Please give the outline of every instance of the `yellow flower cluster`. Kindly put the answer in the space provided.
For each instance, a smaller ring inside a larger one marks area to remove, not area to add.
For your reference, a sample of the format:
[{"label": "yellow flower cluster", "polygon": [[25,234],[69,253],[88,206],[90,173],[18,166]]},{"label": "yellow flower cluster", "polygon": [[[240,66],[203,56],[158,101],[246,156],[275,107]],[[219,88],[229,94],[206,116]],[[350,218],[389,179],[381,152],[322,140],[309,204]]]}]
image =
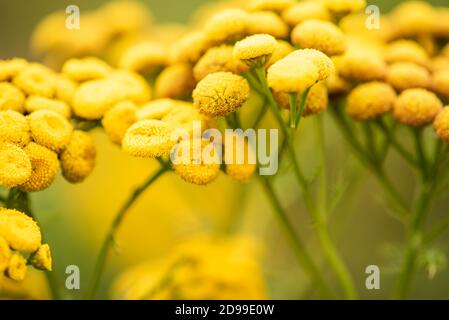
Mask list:
[{"label": "yellow flower cluster", "polygon": [[4,275],[9,278],[18,281],[22,280],[26,277],[27,264],[33,265],[36,269],[50,271],[52,270],[52,260],[50,248],[47,244],[42,244],[40,229],[34,220],[23,213],[16,210],[10,209],[0,208],[0,277]]}]

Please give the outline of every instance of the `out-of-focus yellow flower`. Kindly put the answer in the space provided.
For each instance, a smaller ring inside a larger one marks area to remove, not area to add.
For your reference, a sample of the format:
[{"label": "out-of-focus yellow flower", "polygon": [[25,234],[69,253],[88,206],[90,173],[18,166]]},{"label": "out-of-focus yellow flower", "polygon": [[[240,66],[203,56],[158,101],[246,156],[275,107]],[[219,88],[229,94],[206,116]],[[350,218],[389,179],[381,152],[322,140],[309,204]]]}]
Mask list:
[{"label": "out-of-focus yellow flower", "polygon": [[23,113],[24,112],[24,108],[25,96],[22,91],[10,83],[5,82],[0,84],[0,111],[9,109]]},{"label": "out-of-focus yellow flower", "polygon": [[14,59],[4,60],[0,60],[0,81],[7,81],[12,79],[13,78],[26,67],[28,63],[25,59],[19,58],[12,58]]},{"label": "out-of-focus yellow flower", "polygon": [[58,153],[62,151],[68,144],[71,138],[73,128],[69,121],[60,114],[51,110],[39,110],[32,113],[27,117],[30,128],[32,138],[35,142],[52,150]]},{"label": "out-of-focus yellow flower", "polygon": [[330,14],[326,6],[322,2],[318,1],[303,1],[290,6],[282,12],[282,17],[292,28],[299,24],[307,20],[313,19],[316,20],[325,20],[327,21],[331,19]]},{"label": "out-of-focus yellow flower", "polygon": [[238,136],[234,138],[233,147],[230,151],[224,148],[224,157],[226,160],[225,169],[225,173],[234,180],[243,183],[247,183],[255,173],[257,168],[255,161],[255,156],[253,148],[242,138]]},{"label": "out-of-focus yellow flower", "polygon": [[431,62],[431,69],[433,72],[437,72],[441,70],[448,69],[449,69],[449,58],[444,56],[436,56],[438,57],[434,57]]},{"label": "out-of-focus yellow flower", "polygon": [[26,118],[22,114],[12,110],[7,110],[3,111],[0,111],[0,142],[7,142],[11,143],[16,144],[22,147],[28,144],[31,140],[30,133],[30,128]]},{"label": "out-of-focus yellow flower", "polygon": [[326,80],[331,74],[335,72],[335,67],[333,61],[326,55],[320,51],[313,49],[304,49],[300,50],[297,50],[289,54],[287,58],[293,57],[291,58],[298,57],[303,58],[310,61],[317,67],[318,71],[318,81]]},{"label": "out-of-focus yellow flower", "polygon": [[319,74],[318,69],[311,60],[300,57],[290,57],[288,56],[276,62],[268,69],[267,76],[268,85],[275,91],[279,92],[294,93],[303,92],[318,81]]},{"label": "out-of-focus yellow flower", "polygon": [[397,5],[391,14],[391,19],[393,22],[394,33],[396,37],[409,37],[427,33],[433,29],[434,23],[437,17],[434,9],[431,4],[430,4],[425,1],[407,1]]},{"label": "out-of-focus yellow flower", "polygon": [[279,13],[286,9],[292,5],[293,5],[297,2],[294,0],[250,0],[247,5],[248,10],[255,11],[262,11],[264,10],[269,11],[273,11]]},{"label": "out-of-focus yellow flower", "polygon": [[446,98],[449,98],[449,67],[448,69],[444,69],[436,72],[433,74],[432,83],[432,87],[435,92],[442,96]]},{"label": "out-of-focus yellow flower", "polygon": [[409,89],[402,92],[396,100],[394,104],[393,113],[395,119],[403,124],[413,126],[420,126],[432,123],[443,107],[442,103],[434,93],[424,89]]},{"label": "out-of-focus yellow flower", "polygon": [[340,15],[344,15],[362,10],[366,5],[366,1],[364,0],[324,0],[324,3],[331,12]]},{"label": "out-of-focus yellow flower", "polygon": [[435,130],[439,138],[449,143],[449,109],[447,106],[441,110],[435,119],[434,123],[433,124]]},{"label": "out-of-focus yellow flower", "polygon": [[36,143],[30,142],[24,149],[30,159],[32,167],[32,172],[30,178],[18,187],[24,191],[31,192],[35,192],[43,190],[50,186],[58,174],[60,166],[57,155],[56,153]]},{"label": "out-of-focus yellow flower", "polygon": [[358,86],[352,90],[347,99],[347,105],[346,110],[350,116],[357,120],[370,120],[376,118],[385,113],[390,111],[396,99],[396,93],[390,85],[380,82],[368,82],[370,83],[365,83]]},{"label": "out-of-focus yellow flower", "polygon": [[199,112],[199,110],[190,103],[182,101],[174,101],[175,106],[162,117],[162,121],[166,122],[171,126],[175,128],[182,128],[186,130],[189,134],[193,134],[193,126],[195,121],[200,122],[203,132],[208,126],[207,122],[208,118]]},{"label": "out-of-focus yellow flower", "polygon": [[106,77],[113,69],[105,62],[95,57],[87,57],[79,59],[74,58],[66,61],[62,67],[62,74],[75,81],[79,82],[83,82],[88,80],[92,80]]},{"label": "out-of-focus yellow flower", "polygon": [[312,48],[321,51],[329,56],[339,55],[344,53],[346,49],[346,41],[345,36],[341,30],[337,26],[330,22],[317,20],[307,20],[296,26],[293,30],[291,36],[292,43],[299,45],[303,48]]},{"label": "out-of-focus yellow flower", "polygon": [[277,40],[277,42],[275,50],[272,55],[270,60],[267,65],[267,67],[271,66],[271,65],[287,56],[289,54],[294,51],[293,45],[292,47],[289,42],[282,40]]},{"label": "out-of-focus yellow flower", "polygon": [[31,164],[30,160],[25,152],[19,147],[13,144],[8,143],[0,142],[0,186],[11,188],[15,187],[25,182],[30,178],[31,174]]},{"label": "out-of-focus yellow flower", "polygon": [[118,83],[120,87],[120,90],[123,95],[123,99],[128,99],[138,104],[144,103],[150,100],[151,96],[151,88],[145,79],[140,75],[136,73],[124,70],[116,70],[109,75],[107,79]]},{"label": "out-of-focus yellow flower", "polygon": [[4,238],[12,249],[24,252],[35,252],[41,245],[41,234],[40,229],[36,222],[30,217],[23,213],[13,209],[0,208],[0,236]]},{"label": "out-of-focus yellow flower", "polygon": [[384,57],[386,62],[390,63],[399,62],[411,62],[415,63],[424,67],[429,67],[430,61],[427,52],[417,43],[413,41],[409,40],[398,40],[388,45],[385,49]]},{"label": "out-of-focus yellow flower", "polygon": [[225,116],[239,109],[248,100],[250,93],[250,88],[245,78],[228,72],[217,72],[208,75],[198,83],[193,93],[193,98],[195,106],[203,113],[211,117],[218,116]]},{"label": "out-of-focus yellow flower", "polygon": [[10,258],[6,272],[7,276],[12,279],[17,281],[21,281],[25,279],[26,275],[27,268],[26,261],[24,257],[18,253],[13,253]]},{"label": "out-of-focus yellow flower", "polygon": [[263,34],[267,34],[271,35],[276,38],[287,38],[289,34],[289,27],[279,16],[272,12],[268,11],[261,11],[257,12],[249,13],[246,31],[247,35]]},{"label": "out-of-focus yellow flower", "polygon": [[169,99],[163,98],[165,99],[157,99],[149,102],[142,106],[136,111],[137,119],[142,120],[148,119],[147,120],[153,119],[160,120],[176,107],[176,103],[174,99]]},{"label": "out-of-focus yellow flower", "polygon": [[55,78],[55,74],[51,70],[44,66],[36,63],[31,63],[33,64],[29,64],[19,72],[13,81],[15,85],[29,95],[37,95],[50,98],[54,96],[56,89]]},{"label": "out-of-focus yellow flower", "polygon": [[90,135],[82,131],[75,130],[72,135],[70,142],[60,156],[61,166],[63,175],[66,180],[72,183],[77,183],[81,182],[91,174],[95,166],[96,156],[96,150],[95,145]]},{"label": "out-of-focus yellow flower", "polygon": [[30,258],[30,263],[37,269],[47,271],[52,271],[52,257],[50,247],[48,244],[42,244],[37,251],[33,253],[33,254]]},{"label": "out-of-focus yellow flower", "polygon": [[220,45],[222,46],[214,47],[210,48],[199,60],[195,66],[193,70],[195,79],[198,83],[200,81],[208,75],[212,73],[219,72],[231,72],[237,74],[242,74],[248,70],[248,66],[238,59],[233,56],[233,47],[226,45]]},{"label": "out-of-focus yellow flower", "polygon": [[73,97],[76,91],[77,87],[77,83],[63,75],[58,75],[56,78],[56,89],[55,98],[64,102],[70,105],[72,104]]},{"label": "out-of-focus yellow flower", "polygon": [[429,88],[431,83],[431,75],[427,69],[414,63],[406,62],[398,62],[391,65],[388,69],[386,76],[386,81],[394,87],[397,91],[401,91],[412,88]]},{"label": "out-of-focus yellow flower", "polygon": [[267,34],[257,34],[248,37],[236,43],[233,50],[233,56],[238,59],[244,61],[248,65],[252,67],[262,67],[268,62],[275,50],[277,45],[276,39],[272,36]]},{"label": "out-of-focus yellow flower", "polygon": [[135,45],[126,50],[123,54],[118,63],[119,67],[130,70],[135,72],[142,73],[152,72],[159,69],[164,66],[168,64],[169,58],[168,49],[164,46],[158,43],[154,42],[143,42]]},{"label": "out-of-focus yellow flower", "polygon": [[32,113],[39,110],[48,110],[53,111],[61,115],[66,118],[70,118],[71,113],[71,109],[69,105],[62,101],[43,97],[39,96],[30,96],[26,101],[25,108],[28,113]]},{"label": "out-of-focus yellow flower", "polygon": [[208,49],[210,48],[211,44],[204,32],[199,31],[195,31],[185,35],[174,44],[171,49],[171,59],[173,63],[180,62],[195,64]]},{"label": "out-of-focus yellow flower", "polygon": [[169,155],[172,146],[173,148],[174,143],[171,139],[172,127],[165,122],[158,120],[140,120],[131,126],[127,131],[122,142],[122,147],[125,153],[136,157],[155,158]]},{"label": "out-of-focus yellow flower", "polygon": [[192,92],[195,86],[195,81],[192,68],[189,64],[183,63],[178,63],[170,66],[164,69],[158,77],[155,84],[155,97],[158,98],[186,99],[191,97]]},{"label": "out-of-focus yellow flower", "polygon": [[8,242],[1,236],[0,237],[0,274],[4,272],[6,269],[8,265],[11,254],[11,250],[10,250]]},{"label": "out-of-focus yellow flower", "polygon": [[208,40],[215,44],[220,44],[224,43],[233,42],[242,39],[246,34],[246,30],[248,22],[248,13],[241,9],[228,9],[220,12],[213,16],[208,22],[205,27],[205,33]]},{"label": "out-of-focus yellow flower", "polygon": [[350,49],[343,56],[335,57],[334,62],[340,76],[344,79],[350,81],[361,82],[377,80],[384,80],[387,70],[387,66],[381,55],[376,52],[360,49]]},{"label": "out-of-focus yellow flower", "polygon": [[134,124],[137,120],[136,113],[138,109],[136,105],[132,102],[128,101],[124,101],[116,105],[108,111],[107,111],[102,120],[102,124],[105,131],[108,136],[112,142],[116,144],[121,145],[124,136],[129,127]]}]

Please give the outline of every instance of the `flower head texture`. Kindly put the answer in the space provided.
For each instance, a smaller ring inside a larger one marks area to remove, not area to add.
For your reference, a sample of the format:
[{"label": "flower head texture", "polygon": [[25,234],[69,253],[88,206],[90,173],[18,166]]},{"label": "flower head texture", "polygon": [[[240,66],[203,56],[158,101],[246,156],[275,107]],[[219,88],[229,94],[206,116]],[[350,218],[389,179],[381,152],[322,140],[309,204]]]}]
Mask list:
[{"label": "flower head texture", "polygon": [[177,63],[179,64],[174,64],[164,69],[158,77],[155,84],[155,97],[158,98],[185,99],[190,98],[195,85],[195,81],[192,68],[189,64],[183,63]]},{"label": "flower head texture", "polygon": [[24,149],[31,162],[32,168],[32,172],[30,178],[24,183],[19,186],[20,189],[27,192],[35,192],[43,190],[50,186],[59,172],[60,164],[56,153],[45,147],[31,141]]},{"label": "flower head texture", "polygon": [[11,257],[10,258],[6,272],[7,276],[12,279],[17,281],[21,281],[25,279],[26,275],[27,268],[26,261],[24,257],[18,253],[13,253]]},{"label": "flower head texture", "polygon": [[248,13],[241,9],[229,9],[222,11],[211,17],[205,27],[205,32],[207,39],[213,43],[219,44],[231,42],[242,39],[245,35],[248,21]]},{"label": "flower head texture", "polygon": [[416,64],[408,62],[398,62],[391,65],[388,69],[386,76],[386,80],[391,86],[398,91],[402,91],[407,89],[416,88],[429,88],[431,84],[431,76],[428,70],[425,68]]},{"label": "flower head texture", "polygon": [[274,52],[277,44],[276,40],[273,36],[266,34],[257,34],[248,37],[236,43],[234,47],[233,53],[234,57],[243,61],[251,66],[259,67],[265,65],[269,60],[271,56]]},{"label": "flower head texture", "polygon": [[23,113],[24,111],[24,107],[25,97],[24,93],[15,86],[11,84],[3,81],[0,85],[0,110],[8,110],[8,109]]},{"label": "flower head texture", "polygon": [[217,72],[208,75],[198,83],[193,93],[194,105],[203,113],[211,117],[218,116],[225,116],[239,109],[248,100],[250,93],[250,88],[245,78],[228,72]]},{"label": "flower head texture", "polygon": [[97,58],[93,57],[86,57],[81,59],[71,59],[66,61],[62,67],[62,73],[72,80],[79,82],[83,82],[89,80],[97,79],[106,77],[113,69],[108,64],[101,60]]},{"label": "flower head texture", "polygon": [[333,61],[326,55],[320,51],[313,49],[303,49],[301,50],[297,50],[289,54],[287,57],[293,57],[291,58],[298,57],[303,58],[309,60],[317,67],[319,76],[318,77],[318,81],[325,80],[331,76],[335,71],[335,67]]},{"label": "flower head texture", "polygon": [[136,113],[138,109],[134,103],[130,101],[125,101],[117,104],[108,111],[107,111],[102,120],[102,124],[105,131],[108,136],[112,142],[116,144],[121,145],[124,136],[129,127],[137,121],[137,117]]},{"label": "flower head texture", "polygon": [[96,148],[93,140],[88,134],[82,131],[76,130],[73,133],[69,143],[60,156],[61,166],[63,175],[66,180],[72,183],[77,183],[81,182],[92,173],[95,166],[96,156]]},{"label": "flower head texture", "polygon": [[16,145],[9,143],[0,142],[0,186],[11,188],[15,187],[25,182],[30,178],[32,171],[31,162],[27,155],[21,148]]},{"label": "flower head texture", "polygon": [[21,58],[12,58],[14,59],[4,60],[0,60],[0,81],[8,81],[12,79],[20,73],[27,65],[28,64],[26,60]]},{"label": "flower head texture", "polygon": [[396,93],[390,85],[382,82],[370,82],[359,85],[350,92],[347,101],[347,111],[350,116],[357,120],[371,120],[391,110],[396,99]]},{"label": "flower head texture", "polygon": [[74,81],[63,75],[58,75],[56,78],[55,82],[56,90],[55,97],[56,99],[64,102],[71,106],[73,98],[73,97],[75,93],[78,86],[78,84]]},{"label": "flower head texture", "polygon": [[393,112],[394,118],[399,122],[406,125],[415,126],[422,126],[433,122],[436,117],[443,107],[443,104],[435,94],[425,89],[408,89],[401,93],[395,102]]},{"label": "flower head texture", "polygon": [[51,70],[44,66],[39,64],[28,64],[25,68],[21,70],[13,80],[13,83],[27,94],[30,95],[39,95],[45,97],[51,98],[54,96],[56,88],[55,81],[55,74]]},{"label": "flower head texture", "polygon": [[48,271],[52,271],[52,257],[50,247],[48,244],[42,244],[38,249],[36,252],[34,252],[30,259],[31,264],[37,269],[42,270]]},{"label": "flower head texture", "polygon": [[279,40],[275,41],[277,42],[275,49],[271,57],[271,58],[267,64],[267,68],[268,68],[276,62],[282,59],[292,52],[294,51],[294,49],[292,45],[288,42],[283,40]]},{"label": "flower head texture", "polygon": [[374,52],[364,49],[366,50],[349,50],[342,56],[336,57],[334,61],[339,74],[345,80],[356,82],[364,82],[378,80],[382,80],[385,78],[387,70],[387,65],[382,56]]},{"label": "flower head texture", "polygon": [[50,110],[56,112],[60,114],[66,118],[70,118],[71,114],[71,109],[69,105],[65,102],[59,100],[51,99],[39,96],[30,96],[26,101],[25,108],[28,113],[32,113],[39,110]]},{"label": "flower head texture", "polygon": [[150,100],[152,92],[151,93],[151,88],[145,79],[145,78],[138,74],[137,73],[125,70],[116,70],[109,74],[106,80],[114,82],[120,89],[123,99],[127,99],[139,104],[144,103]]},{"label": "flower head texture", "polygon": [[15,111],[9,110],[4,111],[0,111],[0,142],[8,142],[16,144],[22,147],[26,146],[31,140],[30,133],[30,128],[28,123],[26,117],[19,113]]}]

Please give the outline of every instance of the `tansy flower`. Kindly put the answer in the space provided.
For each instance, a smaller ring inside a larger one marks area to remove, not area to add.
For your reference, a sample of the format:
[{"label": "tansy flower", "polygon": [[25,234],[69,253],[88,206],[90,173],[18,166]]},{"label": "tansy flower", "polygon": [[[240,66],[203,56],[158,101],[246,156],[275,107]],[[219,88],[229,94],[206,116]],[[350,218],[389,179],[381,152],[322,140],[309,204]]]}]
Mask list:
[{"label": "tansy flower", "polygon": [[128,101],[124,101],[116,105],[108,111],[107,111],[102,120],[102,124],[105,131],[111,141],[116,144],[121,145],[124,136],[129,127],[134,124],[137,120],[136,112],[138,109],[136,105],[132,102]]},{"label": "tansy flower", "polygon": [[388,69],[386,76],[386,81],[394,87],[397,91],[401,91],[412,88],[426,88],[430,87],[431,82],[431,78],[430,74],[427,69],[414,63],[406,62],[398,62],[391,65]]},{"label": "tansy flower", "polygon": [[10,250],[8,242],[1,236],[0,237],[0,274],[4,272],[6,269],[8,265],[11,254],[11,250]]},{"label": "tansy flower", "polygon": [[287,24],[276,14],[270,11],[261,11],[257,12],[249,13],[246,31],[247,35],[263,34],[267,34],[271,35],[276,38],[287,38],[289,34],[289,28]]},{"label": "tansy flower", "polygon": [[350,116],[357,120],[371,120],[380,116],[385,113],[390,111],[396,99],[396,93],[390,85],[380,82],[368,82],[360,85],[353,89],[348,96],[346,110]]},{"label": "tansy flower", "polygon": [[136,73],[124,70],[117,70],[111,73],[110,73],[106,80],[109,80],[115,82],[120,86],[120,90],[123,96],[123,99],[131,100],[137,104],[144,103],[150,100],[151,96],[151,88],[145,79],[140,75]]},{"label": "tansy flower", "polygon": [[[328,90],[323,82],[318,82],[310,88],[304,108],[302,115],[304,116],[308,116],[323,112],[327,109],[328,103]],[[288,95],[286,93],[278,92],[274,92],[275,97],[282,108],[289,109],[290,107],[290,103]],[[297,99],[298,99],[298,106],[302,98],[300,94]]]},{"label": "tansy flower", "polygon": [[336,14],[340,15],[344,15],[361,10],[366,6],[366,1],[364,0],[324,0],[324,3],[330,11]]},{"label": "tansy flower", "polygon": [[303,48],[311,48],[319,50],[329,56],[339,55],[345,52],[346,48],[346,40],[344,35],[338,27],[332,23],[327,21],[313,20],[307,20],[296,26],[293,30],[291,36],[292,43],[300,46]]},{"label": "tansy flower", "polygon": [[352,88],[352,87],[351,83],[339,76],[338,72],[333,72],[330,76],[326,81],[326,85],[328,89],[330,95],[336,95],[348,93]]},{"label": "tansy flower", "polygon": [[247,82],[243,77],[227,72],[218,72],[210,74],[198,83],[193,93],[194,104],[202,113],[212,117],[219,116],[225,116],[239,109],[247,100],[250,94],[250,88]]},{"label": "tansy flower", "polygon": [[276,40],[273,36],[266,34],[257,34],[248,37],[236,43],[234,47],[233,52],[234,57],[243,61],[248,65],[254,67],[259,67],[263,66],[268,62],[275,50],[277,44]]},{"label": "tansy flower", "polygon": [[200,113],[198,109],[194,107],[192,103],[189,103],[181,101],[175,101],[176,104],[171,111],[167,112],[165,116],[162,117],[162,121],[166,122],[171,126],[175,128],[182,128],[186,130],[189,134],[193,134],[193,126],[194,122],[201,122],[201,129],[206,130],[208,126],[207,121],[207,117]]},{"label": "tansy flower", "polygon": [[313,49],[304,49],[300,50],[297,50],[289,54],[287,58],[293,57],[291,58],[298,57],[303,58],[310,61],[317,67],[318,71],[318,81],[326,80],[331,74],[335,72],[335,67],[333,61],[326,55],[320,51]]},{"label": "tansy flower", "polygon": [[15,250],[25,252],[34,252],[41,246],[41,234],[40,229],[36,222],[30,217],[23,213],[13,209],[0,208],[0,236],[4,238],[9,244],[9,246]]},{"label": "tansy flower", "polygon": [[76,59],[77,58],[67,60],[62,67],[62,74],[75,81],[80,82],[106,77],[113,69],[105,62],[95,57],[84,57],[86,58]]},{"label": "tansy flower", "polygon": [[317,82],[319,77],[318,69],[312,61],[301,57],[288,57],[288,56],[273,64],[268,70],[267,77],[268,84],[274,91],[290,93],[296,93],[303,92]]},{"label": "tansy flower", "polygon": [[158,98],[185,99],[190,98],[195,85],[195,81],[192,68],[189,64],[183,63],[177,63],[179,64],[174,64],[164,69],[158,77],[155,84],[155,97]]},{"label": "tansy flower", "polygon": [[208,40],[216,44],[227,43],[236,41],[241,39],[245,36],[248,20],[248,13],[241,9],[228,9],[222,11],[211,17],[206,25],[204,30]]},{"label": "tansy flower", "polygon": [[70,106],[66,103],[62,101],[43,97],[39,96],[31,96],[26,100],[25,107],[26,111],[29,113],[40,110],[50,110],[55,112],[61,115],[66,118],[70,118],[71,112]]},{"label": "tansy flower", "polygon": [[13,81],[15,85],[29,95],[39,95],[45,97],[51,98],[54,96],[56,88],[55,81],[55,74],[51,70],[44,66],[34,63],[28,65],[17,74]]},{"label": "tansy flower", "polygon": [[168,99],[164,98],[165,99],[157,99],[149,102],[142,106],[136,111],[136,115],[138,120],[145,120],[155,119],[160,120],[176,107],[176,101],[172,99]]},{"label": "tansy flower", "polygon": [[0,81],[8,81],[15,77],[18,73],[22,71],[27,65],[28,64],[26,60],[21,58],[12,58],[14,59],[4,60],[0,60]]},{"label": "tansy flower", "polygon": [[37,251],[33,253],[33,254],[30,258],[30,263],[37,269],[47,271],[52,271],[52,257],[50,248],[48,244],[42,244]]},{"label": "tansy flower", "polygon": [[295,4],[289,7],[282,12],[282,17],[292,28],[299,24],[307,20],[313,19],[316,20],[331,20],[330,14],[327,8],[323,2],[317,1],[303,1]]},{"label": "tansy flower", "polygon": [[0,186],[11,188],[15,187],[25,182],[30,178],[32,169],[30,160],[25,152],[19,147],[13,144],[8,143],[0,142]]},{"label": "tansy flower", "polygon": [[0,142],[8,142],[16,144],[22,147],[28,144],[31,140],[30,133],[30,128],[26,118],[22,114],[12,110],[7,110],[5,111],[0,111]]},{"label": "tansy flower", "polygon": [[[255,156],[253,148],[243,138],[237,137],[232,139],[234,139],[233,148],[232,150],[227,150],[225,147],[224,154],[224,158],[226,159],[225,170],[226,175],[239,182],[243,183],[247,183],[251,178],[254,174],[257,168],[255,161]],[[251,157],[252,158],[254,162],[251,161]]]},{"label": "tansy flower", "polygon": [[340,76],[344,79],[349,81],[362,82],[377,80],[384,80],[387,70],[387,66],[381,55],[380,55],[375,52],[361,49],[359,50],[348,50],[343,56],[335,57],[334,62]]},{"label": "tansy flower", "polygon": [[[173,166],[174,171],[186,182],[198,185],[207,185],[218,177],[220,170],[219,157],[217,149],[214,147],[207,151],[209,159],[203,159],[203,152],[205,152],[205,146],[210,145],[210,141],[197,139],[198,140],[183,140],[177,144],[173,152],[175,153],[175,157],[181,157],[186,159],[189,161],[178,161],[181,163],[174,163]],[[191,154],[187,155],[183,154],[183,152],[188,152]]]},{"label": "tansy flower", "polygon": [[82,118],[92,120],[99,119],[115,104],[125,99],[125,93],[122,86],[121,87],[120,82],[106,79],[87,81],[78,87],[73,98],[73,110],[74,114]]},{"label": "tansy flower", "polygon": [[222,46],[210,48],[199,61],[198,61],[193,70],[195,79],[198,83],[200,81],[208,75],[212,73],[219,72],[229,72],[237,74],[242,74],[248,70],[248,66],[238,59],[233,56],[233,47],[226,45],[220,45]]},{"label": "tansy flower", "polygon": [[76,91],[78,84],[64,75],[57,75],[55,82],[56,89],[55,98],[58,100],[63,101],[68,104],[71,105],[72,103],[73,97]]},{"label": "tansy flower", "polygon": [[297,2],[294,0],[250,0],[248,3],[247,7],[249,10],[256,11],[261,11],[265,10],[268,11],[281,12],[286,9],[292,5],[293,5]]},{"label": "tansy flower", "polygon": [[415,42],[410,40],[398,40],[388,45],[385,49],[384,57],[386,62],[390,63],[399,62],[411,62],[415,63],[424,67],[429,67],[430,62],[429,57],[425,49]]},{"label": "tansy flower", "polygon": [[433,74],[432,83],[432,87],[435,92],[442,96],[446,98],[449,98],[449,69],[444,69],[446,70],[441,70],[436,72]]},{"label": "tansy flower", "polygon": [[448,69],[449,69],[449,58],[444,56],[436,56],[438,57],[434,57],[431,62],[431,69],[433,72],[437,72],[441,70]]},{"label": "tansy flower", "polygon": [[185,35],[174,44],[171,49],[171,58],[172,62],[182,62],[194,64],[199,60],[204,53],[208,50],[211,45],[204,32],[196,31],[197,32],[192,32]]},{"label": "tansy flower", "polygon": [[402,92],[394,103],[393,114],[396,120],[403,124],[413,126],[420,126],[428,124],[432,122],[443,107],[442,103],[435,94],[425,89],[409,89]]},{"label": "tansy flower", "polygon": [[26,261],[24,257],[18,253],[13,253],[10,258],[6,272],[7,276],[12,279],[17,281],[21,281],[25,279],[26,275],[27,268]]},{"label": "tansy flower", "polygon": [[172,127],[163,121],[157,120],[142,120],[137,122],[128,129],[122,141],[122,147],[125,153],[136,157],[155,158],[168,155],[174,143],[171,139]]},{"label": "tansy flower", "polygon": [[393,25],[396,37],[408,37],[430,32],[437,17],[434,9],[430,4],[425,1],[407,1],[397,5],[391,14],[392,21],[395,23]]},{"label": "tansy flower", "polygon": [[23,113],[24,112],[24,108],[25,96],[22,91],[10,83],[5,82],[0,84],[0,110],[7,110],[9,109]]},{"label": "tansy flower", "polygon": [[49,110],[40,110],[32,113],[27,117],[30,128],[32,138],[35,142],[52,150],[58,153],[62,151],[68,144],[71,138],[73,128],[69,121],[57,112]]},{"label": "tansy flower", "polygon": [[140,73],[152,72],[159,69],[167,64],[168,64],[168,51],[166,47],[158,43],[152,42],[142,42],[131,47],[125,51],[119,61],[118,65],[119,67]]},{"label": "tansy flower", "polygon": [[433,124],[435,131],[439,138],[449,143],[449,108],[445,106],[438,114]]},{"label": "tansy flower", "polygon": [[56,153],[36,143],[32,142],[24,148],[24,150],[31,161],[32,169],[31,177],[24,183],[19,186],[20,189],[27,192],[35,192],[43,190],[50,186],[56,177],[60,167],[59,161]]},{"label": "tansy flower", "polygon": [[94,142],[88,134],[82,131],[75,130],[72,135],[70,142],[60,156],[61,166],[63,175],[66,180],[72,183],[78,183],[82,181],[91,174],[95,166],[96,156],[96,150]]},{"label": "tansy flower", "polygon": [[287,56],[290,53],[294,51],[293,45],[292,47],[289,42],[282,40],[278,40],[275,42],[277,42],[275,50],[272,55],[271,58],[267,64],[267,67],[271,66],[271,65]]}]

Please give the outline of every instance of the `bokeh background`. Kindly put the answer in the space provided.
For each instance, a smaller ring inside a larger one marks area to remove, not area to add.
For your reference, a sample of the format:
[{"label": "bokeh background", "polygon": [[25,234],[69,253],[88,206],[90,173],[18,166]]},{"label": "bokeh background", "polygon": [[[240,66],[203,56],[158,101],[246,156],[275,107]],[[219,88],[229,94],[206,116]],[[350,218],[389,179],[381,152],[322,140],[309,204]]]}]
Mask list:
[{"label": "bokeh background", "polygon": [[[117,236],[118,244],[117,252],[110,260],[103,283],[100,297],[108,297],[107,289],[116,275],[127,267],[139,262],[158,258],[177,244],[200,232],[226,232],[230,229],[251,233],[265,245],[263,264],[271,298],[292,299],[304,297],[309,287],[272,215],[270,207],[256,181],[244,186],[238,185],[223,175],[209,187],[199,187],[185,184],[176,176],[168,174],[148,191],[132,209]],[[93,175],[80,185],[70,185],[61,178],[50,189],[32,196],[33,205],[45,234],[52,247],[55,263],[55,272],[63,280],[65,267],[72,264],[79,266],[81,271],[81,290],[69,293],[74,298],[80,298],[86,288],[100,244],[113,216],[134,186],[140,183],[158,165],[149,160],[140,160],[126,156],[99,131],[93,133],[98,146],[98,163]],[[342,203],[332,217],[332,231],[356,281],[362,297],[368,299],[386,298],[393,283],[397,252],[403,238],[403,228],[388,216],[380,190],[374,180],[345,149],[342,139],[336,132],[330,120],[326,118],[329,159],[334,183],[330,188],[344,187],[347,191]],[[29,49],[30,36],[37,23],[48,14],[72,4],[78,5],[82,11],[95,8],[107,1],[99,0],[0,0],[0,58],[19,57],[34,58]],[[288,174],[289,168],[282,167],[277,184],[284,204],[301,235],[314,253],[317,245],[311,234],[311,223],[304,210],[299,191]],[[156,21],[162,23],[185,23],[196,8],[209,1],[201,0],[142,0],[152,11]],[[419,275],[411,298],[449,298],[449,269],[443,269],[431,281],[423,270]],[[412,176],[392,154],[390,171],[395,173],[395,182],[405,194],[411,194]],[[302,160],[307,164],[312,161],[315,148],[310,122],[305,121],[300,139]],[[368,291],[364,289],[365,267],[372,264],[379,265],[382,273],[381,290]],[[400,1],[391,0],[367,1],[379,6],[384,13]],[[448,213],[449,205],[443,198],[432,219]],[[444,237],[435,245],[438,250],[447,250],[449,237]],[[435,4],[449,4],[447,0],[429,1]],[[37,283],[35,289],[38,296],[41,288]],[[314,168],[308,164],[311,175]]]}]

